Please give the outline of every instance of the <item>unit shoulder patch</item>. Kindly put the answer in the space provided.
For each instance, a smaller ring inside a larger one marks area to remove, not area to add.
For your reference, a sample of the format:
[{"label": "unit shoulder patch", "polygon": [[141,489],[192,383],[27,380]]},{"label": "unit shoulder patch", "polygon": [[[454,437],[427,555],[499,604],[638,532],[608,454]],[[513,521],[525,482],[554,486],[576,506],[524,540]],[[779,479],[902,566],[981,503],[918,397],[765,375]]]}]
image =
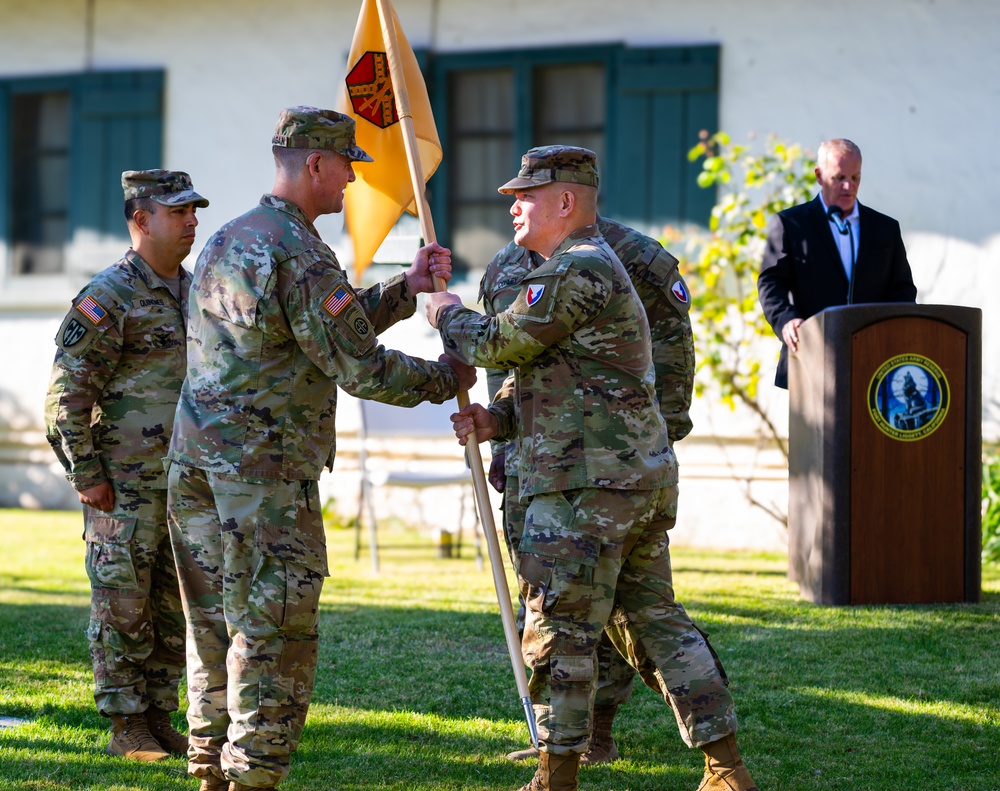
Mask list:
[{"label": "unit shoulder patch", "polygon": [[519,292],[510,305],[508,309],[510,313],[535,322],[546,322],[550,320],[561,277],[549,274],[540,278],[531,275],[521,283]]},{"label": "unit shoulder patch", "polygon": [[684,284],[681,280],[675,280],[670,287],[671,292],[680,303],[687,305],[690,299],[689,295]]},{"label": "unit shoulder patch", "polygon": [[73,346],[81,340],[85,335],[87,331],[86,327],[74,317],[70,317],[63,325],[60,338],[60,345],[65,348]]}]

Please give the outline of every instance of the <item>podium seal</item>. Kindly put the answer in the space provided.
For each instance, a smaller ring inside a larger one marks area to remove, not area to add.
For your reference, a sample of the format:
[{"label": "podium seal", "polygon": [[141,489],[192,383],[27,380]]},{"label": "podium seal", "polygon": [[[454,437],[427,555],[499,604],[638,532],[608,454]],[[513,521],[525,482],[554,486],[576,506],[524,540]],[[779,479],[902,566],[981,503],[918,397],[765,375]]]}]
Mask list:
[{"label": "podium seal", "polygon": [[916,441],[929,436],[941,425],[947,414],[950,401],[950,391],[947,379],[940,367],[927,357],[915,354],[902,354],[888,359],[878,369],[868,385],[868,410],[875,424],[886,435],[899,441]]}]

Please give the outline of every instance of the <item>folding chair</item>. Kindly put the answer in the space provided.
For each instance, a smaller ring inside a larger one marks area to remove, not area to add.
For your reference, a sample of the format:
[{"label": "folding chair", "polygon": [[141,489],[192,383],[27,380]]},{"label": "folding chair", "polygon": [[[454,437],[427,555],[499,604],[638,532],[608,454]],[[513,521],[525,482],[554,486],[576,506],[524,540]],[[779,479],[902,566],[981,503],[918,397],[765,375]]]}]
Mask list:
[{"label": "folding chair", "polygon": [[[456,442],[450,417],[457,407],[450,403],[436,405],[426,401],[411,409],[360,399],[360,440],[359,463],[361,475],[361,485],[355,531],[355,559],[360,558],[363,515],[367,512],[370,550],[374,571],[379,572],[379,548],[375,507],[376,491],[384,487],[399,487],[418,490],[442,486],[461,486],[461,491],[455,555],[460,556],[463,524],[468,500],[473,499],[472,476],[467,461],[439,464],[437,460],[417,455],[405,463],[391,458],[387,464],[374,469],[371,464],[375,442],[383,447],[393,441],[449,439]],[[483,563],[478,516],[474,503],[472,509],[475,520],[474,537],[477,563],[481,569]],[[421,505],[421,518],[423,522],[423,509]]]}]

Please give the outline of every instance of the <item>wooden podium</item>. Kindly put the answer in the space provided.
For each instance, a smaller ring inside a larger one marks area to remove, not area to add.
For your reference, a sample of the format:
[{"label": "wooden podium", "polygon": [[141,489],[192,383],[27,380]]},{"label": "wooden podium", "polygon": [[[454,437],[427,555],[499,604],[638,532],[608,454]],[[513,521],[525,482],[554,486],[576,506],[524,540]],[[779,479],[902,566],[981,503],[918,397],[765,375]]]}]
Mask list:
[{"label": "wooden podium", "polygon": [[834,605],[891,603],[976,602],[981,596],[981,310],[965,307],[888,303],[833,307],[804,322],[799,329],[799,351],[789,358],[789,577],[798,583],[803,596],[817,603]]}]

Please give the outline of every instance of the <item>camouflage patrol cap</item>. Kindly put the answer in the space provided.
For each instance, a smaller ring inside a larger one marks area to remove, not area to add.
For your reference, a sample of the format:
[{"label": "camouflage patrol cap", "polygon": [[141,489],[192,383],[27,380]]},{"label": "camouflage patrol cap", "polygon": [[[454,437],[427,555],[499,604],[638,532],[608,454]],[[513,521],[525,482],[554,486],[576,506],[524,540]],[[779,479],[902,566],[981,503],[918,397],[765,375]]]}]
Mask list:
[{"label": "camouflage patrol cap", "polygon": [[499,193],[508,194],[520,189],[529,189],[553,182],[561,182],[574,183],[597,187],[599,183],[596,154],[591,150],[579,147],[560,145],[551,145],[531,149],[522,156],[519,175],[498,188]]},{"label": "camouflage patrol cap", "polygon": [[125,200],[140,198],[149,198],[163,205],[174,206],[192,203],[201,208],[209,206],[209,201],[194,191],[190,176],[185,172],[160,169],[128,171],[122,172],[121,181]]},{"label": "camouflage patrol cap", "polygon": [[273,145],[287,148],[331,150],[344,156],[353,161],[372,162],[373,158],[356,144],[355,135],[356,123],[350,116],[334,111],[308,106],[297,106],[283,109],[280,114],[272,141]]}]

